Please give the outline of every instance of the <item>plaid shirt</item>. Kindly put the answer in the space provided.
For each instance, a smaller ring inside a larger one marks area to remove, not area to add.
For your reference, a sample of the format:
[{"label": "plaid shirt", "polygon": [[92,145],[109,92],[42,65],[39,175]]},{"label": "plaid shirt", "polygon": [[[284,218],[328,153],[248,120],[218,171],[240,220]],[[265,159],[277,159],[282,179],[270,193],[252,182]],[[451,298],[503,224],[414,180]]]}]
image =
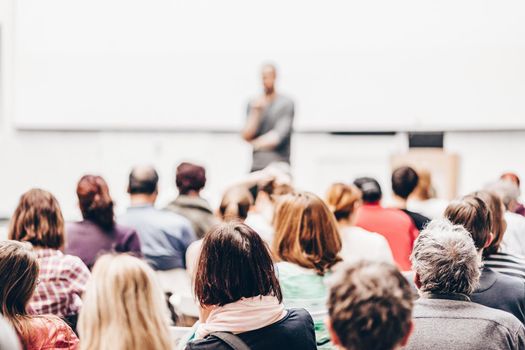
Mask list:
[{"label": "plaid shirt", "polygon": [[82,304],[81,295],[85,290],[87,282],[90,276],[90,272],[83,262],[77,257],[69,255],[64,255],[60,250],[44,248],[46,249],[35,249],[40,266],[39,281],[29,305],[30,312],[36,314],[51,314],[62,317],[78,314]]}]

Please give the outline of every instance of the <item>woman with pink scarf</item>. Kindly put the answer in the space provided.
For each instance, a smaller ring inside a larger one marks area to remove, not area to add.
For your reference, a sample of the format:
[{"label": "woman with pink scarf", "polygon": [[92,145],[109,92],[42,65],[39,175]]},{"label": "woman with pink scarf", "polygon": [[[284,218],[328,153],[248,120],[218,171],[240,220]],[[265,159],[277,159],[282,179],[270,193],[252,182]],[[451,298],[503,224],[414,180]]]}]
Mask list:
[{"label": "woman with pink scarf", "polygon": [[235,221],[222,224],[205,236],[195,275],[195,294],[201,306],[200,319],[192,340],[187,344],[186,349],[199,350],[209,349],[230,350],[231,348],[222,338],[220,332],[226,332],[234,335],[252,350],[273,349],[300,349],[305,350],[316,349],[315,335],[312,318],[305,309],[294,309],[286,310],[283,305],[281,289],[274,270],[274,266],[267,246],[256,232],[247,225]]}]

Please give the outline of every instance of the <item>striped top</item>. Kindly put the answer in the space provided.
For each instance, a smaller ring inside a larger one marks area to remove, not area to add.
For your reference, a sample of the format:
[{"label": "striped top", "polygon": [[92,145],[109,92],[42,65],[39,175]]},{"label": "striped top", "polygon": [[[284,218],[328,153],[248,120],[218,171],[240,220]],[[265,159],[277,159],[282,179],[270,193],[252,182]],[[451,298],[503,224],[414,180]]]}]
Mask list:
[{"label": "striped top", "polygon": [[523,256],[499,252],[494,254],[491,254],[484,259],[484,266],[488,267],[497,272],[511,276],[520,278],[525,280],[525,257]]}]

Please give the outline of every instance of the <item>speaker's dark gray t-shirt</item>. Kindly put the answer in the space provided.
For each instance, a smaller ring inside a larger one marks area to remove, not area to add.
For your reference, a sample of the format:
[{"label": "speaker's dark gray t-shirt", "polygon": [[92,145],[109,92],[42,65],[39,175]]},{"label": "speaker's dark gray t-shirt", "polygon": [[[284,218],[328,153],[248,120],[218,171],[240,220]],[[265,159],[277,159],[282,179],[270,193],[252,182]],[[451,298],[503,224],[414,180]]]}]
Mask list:
[{"label": "speaker's dark gray t-shirt", "polygon": [[[254,150],[253,154],[252,171],[260,170],[274,162],[283,162],[290,163],[291,136],[292,132],[294,115],[294,104],[292,100],[282,95],[277,95],[273,101],[262,111],[261,121],[254,137],[258,137],[272,130],[276,132],[279,137],[279,144],[272,150]],[[250,105],[248,105],[248,115],[250,111]]]}]

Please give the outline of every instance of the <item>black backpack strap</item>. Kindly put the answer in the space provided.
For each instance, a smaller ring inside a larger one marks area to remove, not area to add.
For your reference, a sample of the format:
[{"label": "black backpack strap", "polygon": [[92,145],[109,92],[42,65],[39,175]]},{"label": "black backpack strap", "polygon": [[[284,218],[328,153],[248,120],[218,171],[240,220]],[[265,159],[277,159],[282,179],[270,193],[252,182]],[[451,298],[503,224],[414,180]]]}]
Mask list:
[{"label": "black backpack strap", "polygon": [[212,332],[214,333],[209,334],[209,336],[213,336],[219,339],[228,345],[234,350],[250,350],[250,349],[242,340],[242,339],[235,335],[229,332]]}]

